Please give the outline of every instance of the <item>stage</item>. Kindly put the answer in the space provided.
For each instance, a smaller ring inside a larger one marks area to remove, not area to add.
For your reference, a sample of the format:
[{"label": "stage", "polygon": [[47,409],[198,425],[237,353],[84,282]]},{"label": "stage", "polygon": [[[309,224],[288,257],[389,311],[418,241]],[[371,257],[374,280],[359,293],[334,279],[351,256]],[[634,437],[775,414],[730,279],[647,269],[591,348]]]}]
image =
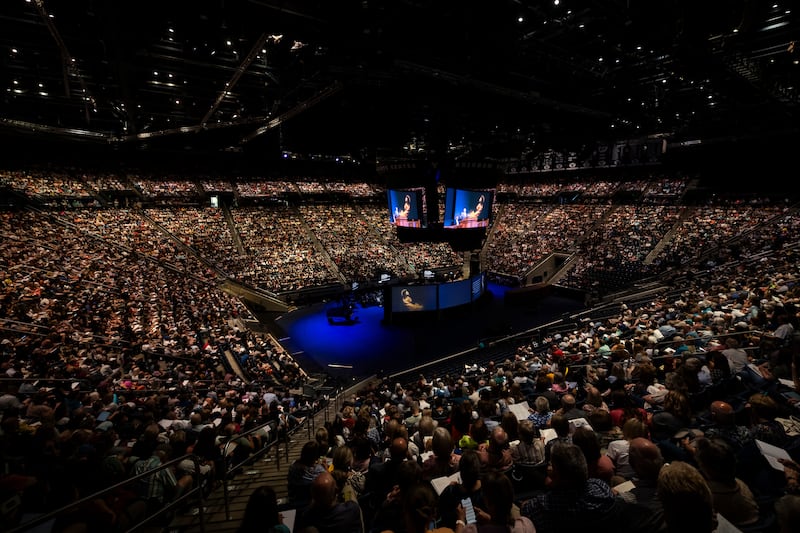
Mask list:
[{"label": "stage", "polygon": [[278,340],[308,372],[324,372],[335,376],[364,377],[374,374],[388,374],[398,372],[441,357],[476,347],[481,342],[525,330],[550,321],[566,312],[576,311],[583,308],[582,302],[552,294],[522,304],[506,305],[505,294],[510,288],[489,282],[485,292],[478,301],[442,313],[416,317],[411,316],[385,323],[383,306],[355,304],[352,309],[343,309],[340,302],[319,303],[299,309],[276,319],[275,324],[283,334]]}]

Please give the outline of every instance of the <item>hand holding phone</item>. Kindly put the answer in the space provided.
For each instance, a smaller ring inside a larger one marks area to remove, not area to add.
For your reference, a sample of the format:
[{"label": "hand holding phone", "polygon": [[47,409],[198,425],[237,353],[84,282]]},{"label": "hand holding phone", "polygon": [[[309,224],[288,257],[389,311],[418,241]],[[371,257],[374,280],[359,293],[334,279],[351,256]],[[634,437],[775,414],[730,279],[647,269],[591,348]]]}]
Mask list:
[{"label": "hand holding phone", "polygon": [[470,498],[465,498],[461,500],[461,503],[466,512],[466,518],[465,520],[467,524],[474,524],[477,520],[475,511]]}]

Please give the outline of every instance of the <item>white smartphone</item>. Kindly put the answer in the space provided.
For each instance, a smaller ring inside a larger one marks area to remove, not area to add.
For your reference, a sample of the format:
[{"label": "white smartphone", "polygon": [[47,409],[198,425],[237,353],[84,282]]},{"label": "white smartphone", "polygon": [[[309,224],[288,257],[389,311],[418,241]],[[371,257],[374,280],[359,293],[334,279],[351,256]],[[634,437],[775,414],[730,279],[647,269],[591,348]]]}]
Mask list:
[{"label": "white smartphone", "polygon": [[475,512],[470,498],[461,499],[461,503],[464,508],[466,512],[466,520],[465,520],[467,524],[473,524],[477,521]]}]

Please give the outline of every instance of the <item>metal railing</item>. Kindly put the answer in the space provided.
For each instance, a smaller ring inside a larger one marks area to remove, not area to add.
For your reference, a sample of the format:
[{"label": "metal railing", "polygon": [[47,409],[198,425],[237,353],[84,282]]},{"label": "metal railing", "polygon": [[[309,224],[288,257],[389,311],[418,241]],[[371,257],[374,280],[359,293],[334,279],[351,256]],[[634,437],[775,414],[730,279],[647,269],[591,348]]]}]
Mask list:
[{"label": "metal railing", "polygon": [[[163,470],[175,467],[188,458],[194,465],[191,488],[181,493],[154,512],[145,513],[144,518],[124,529],[108,529],[108,531],[123,531],[127,533],[133,532],[161,517],[179,508],[188,501],[195,499],[198,503],[198,512],[201,532],[205,531],[202,476],[200,472],[198,457],[192,454],[188,454],[166,462],[155,468],[134,476],[61,507],[35,517],[10,529],[7,533],[19,533],[29,531],[78,510],[82,507],[90,505],[99,499],[104,499],[122,489],[131,490],[134,494],[138,493],[136,485]],[[140,496],[131,502],[139,501],[146,502],[145,498]]]},{"label": "metal railing", "polygon": [[[314,430],[314,420],[315,412],[309,412],[303,421],[297,426],[291,430],[274,427],[272,421],[261,424],[242,433],[233,435],[225,442],[222,451],[225,462],[225,471],[222,476],[223,496],[226,520],[230,520],[230,497],[229,480],[239,469],[252,464],[263,456],[269,453],[274,447],[275,453],[276,468],[280,469],[281,459],[281,452],[280,445],[283,444],[285,460],[289,462],[289,452],[290,436],[306,427],[307,437],[311,440]],[[233,455],[231,446],[238,443],[239,439],[246,439],[258,433],[270,437],[268,442],[240,461],[233,463]],[[265,435],[264,430],[268,429]]]}]

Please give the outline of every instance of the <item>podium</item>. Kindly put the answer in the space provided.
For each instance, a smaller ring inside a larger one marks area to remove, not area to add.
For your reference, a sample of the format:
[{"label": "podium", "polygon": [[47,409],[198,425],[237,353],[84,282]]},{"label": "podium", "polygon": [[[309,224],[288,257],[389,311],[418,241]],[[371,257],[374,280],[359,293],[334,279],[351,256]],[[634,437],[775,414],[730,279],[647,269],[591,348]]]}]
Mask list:
[{"label": "podium", "polygon": [[407,227],[411,227],[418,228],[422,226],[420,220],[409,220],[403,217],[396,217],[394,223],[397,226]]}]

